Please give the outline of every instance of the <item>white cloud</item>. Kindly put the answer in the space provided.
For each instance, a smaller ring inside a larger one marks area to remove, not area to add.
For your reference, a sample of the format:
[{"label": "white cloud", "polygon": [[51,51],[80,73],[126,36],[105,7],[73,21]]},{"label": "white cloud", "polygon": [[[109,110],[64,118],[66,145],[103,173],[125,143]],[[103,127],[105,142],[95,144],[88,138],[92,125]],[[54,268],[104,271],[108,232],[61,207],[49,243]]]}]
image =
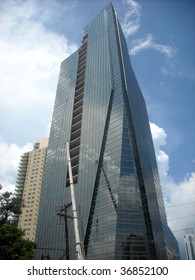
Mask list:
[{"label": "white cloud", "polygon": [[134,40],[132,43],[132,47],[129,51],[130,55],[135,55],[140,52],[147,49],[152,49],[157,51],[163,54],[167,57],[169,58],[172,57],[175,51],[171,46],[159,44],[156,43],[152,34],[148,33],[150,34],[145,34],[147,35],[143,38]]},{"label": "white cloud", "polygon": [[[175,213],[173,208],[172,205],[177,205],[181,206],[177,209],[177,216],[179,217],[184,216],[188,214],[190,219],[190,212],[189,211],[185,211],[183,210],[184,208],[190,210],[190,209],[194,210],[191,212],[195,217],[195,192],[194,188],[195,184],[195,172],[191,172],[193,173],[189,174],[179,183],[170,182],[166,187],[166,189],[170,189],[166,199],[166,203],[168,210],[167,214],[169,219],[171,220]],[[175,222],[174,220],[173,223]],[[194,225],[195,227],[195,222]]]},{"label": "white cloud", "polygon": [[163,194],[165,202],[165,206],[167,215],[168,223],[171,229],[175,235],[179,243],[181,256],[185,259],[185,253],[183,240],[183,236],[185,233],[185,229],[191,228],[195,228],[195,193],[194,189],[195,183],[195,173],[188,174],[181,182],[175,182],[173,178],[169,175],[169,157],[162,148],[166,145],[166,140],[167,136],[165,130],[154,123],[150,123],[150,126],[153,139],[156,156],[162,187]]},{"label": "white cloud", "polygon": [[157,153],[162,145],[163,147],[166,143],[166,138],[167,136],[165,130],[154,123],[150,122],[150,127],[154,143],[154,146]]},{"label": "white cloud", "polygon": [[[75,44],[70,44],[66,38],[46,28],[46,24],[49,16],[53,16],[54,11],[48,5],[46,11],[38,1],[6,1],[0,4],[0,37],[1,35],[0,48],[1,55],[0,60],[0,98],[3,105],[0,109],[0,113],[4,119],[17,121],[19,125],[23,124],[23,129],[28,135],[29,126],[28,119],[33,116],[34,122],[40,123],[44,122],[45,130],[50,117],[53,105],[60,65],[61,61],[73,52],[76,48]],[[36,136],[41,138],[41,135]]]},{"label": "white cloud", "polygon": [[161,150],[162,146],[166,145],[166,138],[167,136],[164,129],[158,126],[154,123],[150,122],[150,127],[153,139],[154,146],[155,150],[156,157],[158,165],[159,172],[162,184],[163,182],[167,180],[167,177],[169,169],[169,157],[162,149]]},{"label": "white cloud", "polygon": [[1,102],[0,113],[0,128],[2,137],[0,139],[0,183],[8,190],[13,191],[20,157],[25,151],[31,150],[32,145],[26,142],[30,142],[42,137],[48,132],[48,127],[51,117],[60,67],[60,63],[76,49],[76,46],[68,41],[66,37],[55,32],[56,15],[64,18],[70,10],[73,5],[73,1],[68,4],[49,0],[43,3],[37,0],[31,1],[32,0],[23,1],[9,0],[7,1],[0,1],[0,50],[1,54],[0,59],[0,98]]},{"label": "white cloud", "polygon": [[172,180],[168,180],[166,186],[163,191],[164,192],[166,211],[169,225],[176,237],[179,243],[180,248],[180,252],[183,258],[185,258],[185,250],[184,246],[183,237],[185,233],[185,230],[191,228],[195,230],[195,192],[194,188],[195,184],[195,172],[188,174],[180,183],[176,183]]},{"label": "white cloud", "polygon": [[9,190],[13,191],[15,183],[15,178],[17,171],[21,155],[25,152],[32,150],[32,144],[30,143],[25,144],[23,147],[21,147],[14,143],[10,144],[6,143],[6,141],[0,135],[0,184],[4,187],[3,191],[8,190]]},{"label": "white cloud", "polygon": [[[127,9],[122,22],[121,25],[124,33],[127,38],[131,35],[137,33],[140,27],[141,11],[141,5],[140,5],[134,0],[123,0],[123,4],[127,6]],[[132,45],[129,51],[129,54],[133,56],[144,50],[148,49],[152,49],[163,54],[164,55],[168,58],[172,57],[176,50],[172,47],[168,45],[160,44],[156,43],[154,38],[152,34],[148,33],[143,38],[139,39],[133,40],[131,45]],[[162,71],[167,72],[167,69],[163,68]]]},{"label": "white cloud", "polygon": [[126,7],[128,7],[125,15],[124,18],[123,22],[121,24],[123,31],[126,37],[127,37],[137,32],[140,26],[140,11],[141,7],[136,1],[132,0],[127,0],[122,2],[128,6]]},{"label": "white cloud", "polygon": [[163,177],[164,178],[168,175],[169,165],[169,157],[165,152],[160,150],[157,156],[158,167],[159,169],[160,177],[162,178],[161,181],[163,181]]}]

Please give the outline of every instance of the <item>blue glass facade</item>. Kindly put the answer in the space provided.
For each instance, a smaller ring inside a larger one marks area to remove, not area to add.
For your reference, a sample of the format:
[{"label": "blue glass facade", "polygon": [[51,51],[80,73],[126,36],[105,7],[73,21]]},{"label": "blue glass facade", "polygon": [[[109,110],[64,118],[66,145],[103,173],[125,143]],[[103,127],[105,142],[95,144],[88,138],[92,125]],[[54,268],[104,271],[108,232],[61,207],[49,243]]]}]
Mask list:
[{"label": "blue glass facade", "polygon": [[[66,232],[64,220],[57,215],[59,207],[71,203],[65,144],[68,139],[70,143],[70,153],[74,179],[79,221],[80,236],[83,241],[87,259],[177,259],[179,255],[177,243],[167,224],[157,167],[145,103],[131,66],[125,40],[117,18],[110,3],[86,28],[81,46],[78,51],[62,62],[58,84],[51,128],[42,190],[36,239],[37,243],[36,258],[47,255],[52,259],[67,259],[67,248],[69,248],[69,259],[76,259],[73,225],[71,218],[67,220],[68,225]],[[71,216],[71,206],[68,212]]]}]

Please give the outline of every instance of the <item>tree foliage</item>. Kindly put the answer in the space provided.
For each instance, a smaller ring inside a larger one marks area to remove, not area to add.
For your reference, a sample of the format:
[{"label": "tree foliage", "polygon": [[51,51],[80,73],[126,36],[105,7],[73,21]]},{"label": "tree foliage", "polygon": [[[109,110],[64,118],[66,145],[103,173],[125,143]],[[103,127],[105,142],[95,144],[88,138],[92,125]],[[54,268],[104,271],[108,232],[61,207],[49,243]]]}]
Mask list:
[{"label": "tree foliage", "polygon": [[12,192],[5,192],[0,194],[0,225],[6,224],[9,223],[9,219],[14,215],[18,215],[21,214],[22,201],[19,198],[12,195]]},{"label": "tree foliage", "polygon": [[33,257],[33,250],[35,247],[35,243],[31,241],[23,239],[24,233],[25,232],[20,229],[18,229],[16,225],[9,223],[11,224],[5,224],[2,226],[0,226],[0,259],[3,260],[25,260],[32,259]]},{"label": "tree foliage", "polygon": [[[0,193],[0,260],[25,260],[33,258],[33,250],[35,247],[35,243],[31,241],[24,239],[24,230],[18,229],[17,225],[13,221],[13,216],[21,214],[21,208],[24,206],[20,198],[13,196],[11,192]],[[0,184],[0,190],[3,188]]]}]

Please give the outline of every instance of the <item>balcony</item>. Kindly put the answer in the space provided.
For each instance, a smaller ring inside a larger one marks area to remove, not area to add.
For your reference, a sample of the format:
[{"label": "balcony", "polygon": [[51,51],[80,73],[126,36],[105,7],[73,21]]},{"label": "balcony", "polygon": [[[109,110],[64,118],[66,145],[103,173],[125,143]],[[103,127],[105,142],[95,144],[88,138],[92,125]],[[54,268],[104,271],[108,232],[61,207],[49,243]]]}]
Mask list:
[{"label": "balcony", "polygon": [[76,124],[76,123],[81,121],[82,117],[82,113],[78,114],[80,115],[75,116],[72,120],[72,125]]},{"label": "balcony", "polygon": [[77,157],[75,156],[79,155],[80,146],[78,146],[76,147],[71,150],[70,149],[70,154],[71,160],[73,157]]},{"label": "balcony", "polygon": [[[87,48],[87,42],[88,34],[85,34],[83,38],[83,43],[79,50],[79,58],[77,74],[76,86],[73,110],[72,124],[70,142],[70,156],[72,168],[73,179],[74,183],[77,183],[78,179],[79,162],[80,144],[81,130],[82,120],[83,98],[84,87],[85,73],[86,64]],[[67,186],[71,185],[70,184],[69,179],[69,173],[67,173]]]},{"label": "balcony", "polygon": [[82,87],[84,87],[84,81],[83,79],[80,83],[76,84],[76,91]]},{"label": "balcony", "polygon": [[76,131],[79,129],[81,129],[81,121],[77,122],[74,126],[73,124],[71,131],[71,135]]}]

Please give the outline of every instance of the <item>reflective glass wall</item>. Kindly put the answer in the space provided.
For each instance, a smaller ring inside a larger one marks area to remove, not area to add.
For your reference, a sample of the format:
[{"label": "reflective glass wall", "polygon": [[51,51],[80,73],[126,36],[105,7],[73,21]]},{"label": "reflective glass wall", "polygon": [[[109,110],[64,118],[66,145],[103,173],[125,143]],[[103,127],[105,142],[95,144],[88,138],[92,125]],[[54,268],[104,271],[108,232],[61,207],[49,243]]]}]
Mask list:
[{"label": "reflective glass wall", "polygon": [[167,225],[158,173],[146,109],[143,97],[130,64],[126,43],[112,5],[108,4],[85,29],[81,46],[78,51],[62,62],[57,91],[50,134],[49,144],[40,203],[38,226],[36,238],[37,242],[36,259],[47,256],[53,259],[76,259],[73,223],[71,218],[70,191],[65,142],[70,141],[70,152],[78,212],[80,233],[87,259],[166,259],[168,251],[171,259],[175,257],[170,254],[170,246],[177,252],[177,243]]}]

